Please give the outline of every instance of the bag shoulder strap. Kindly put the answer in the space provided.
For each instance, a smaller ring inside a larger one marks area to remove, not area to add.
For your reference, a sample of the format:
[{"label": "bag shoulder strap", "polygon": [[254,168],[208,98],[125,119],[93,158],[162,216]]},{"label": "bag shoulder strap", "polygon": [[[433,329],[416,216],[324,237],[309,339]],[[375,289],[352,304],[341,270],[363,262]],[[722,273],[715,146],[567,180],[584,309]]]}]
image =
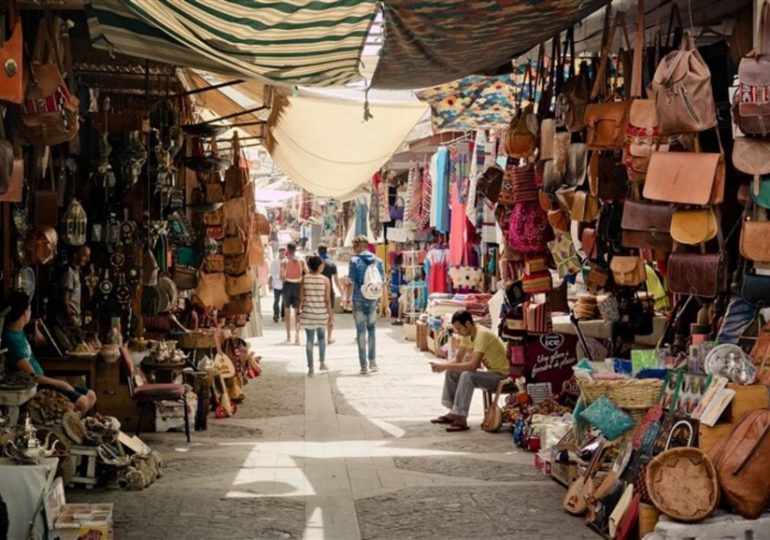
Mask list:
[{"label": "bag shoulder strap", "polygon": [[645,30],[644,21],[645,10],[644,5],[644,0],[637,0],[638,4],[637,9],[634,52],[633,59],[631,90],[631,98],[642,98],[642,69],[644,45],[644,34]]}]

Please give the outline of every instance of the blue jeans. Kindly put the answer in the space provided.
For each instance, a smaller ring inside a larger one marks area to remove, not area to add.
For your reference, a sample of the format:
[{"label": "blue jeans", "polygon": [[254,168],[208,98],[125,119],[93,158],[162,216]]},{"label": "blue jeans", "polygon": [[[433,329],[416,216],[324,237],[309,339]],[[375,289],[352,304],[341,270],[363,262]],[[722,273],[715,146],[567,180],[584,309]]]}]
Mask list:
[{"label": "blue jeans", "polygon": [[307,364],[308,368],[313,367],[313,353],[315,338],[317,335],[319,343],[319,358],[321,363],[325,363],[326,339],[326,328],[316,328],[314,329],[305,329],[306,335],[306,350]]},{"label": "blue jeans", "polygon": [[375,335],[378,303],[377,301],[361,301],[353,304],[353,317],[355,322],[360,366],[363,368],[367,368],[367,332],[368,334],[368,356],[370,364],[376,363],[376,339]]},{"label": "blue jeans", "polygon": [[733,296],[730,301],[726,310],[720,330],[716,338],[717,342],[723,343],[737,344],[740,337],[757,316],[757,308],[747,303],[739,296]]}]

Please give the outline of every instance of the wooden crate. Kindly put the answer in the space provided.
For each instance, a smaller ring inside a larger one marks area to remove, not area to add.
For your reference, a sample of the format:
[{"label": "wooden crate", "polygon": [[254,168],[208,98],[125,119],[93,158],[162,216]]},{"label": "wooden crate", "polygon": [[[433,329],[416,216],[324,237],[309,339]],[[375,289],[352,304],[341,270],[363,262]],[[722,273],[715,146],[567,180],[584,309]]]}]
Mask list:
[{"label": "wooden crate", "polygon": [[758,409],[767,408],[770,404],[768,397],[768,387],[764,385],[753,385],[745,386],[731,383],[727,386],[736,391],[736,395],[714,427],[702,425],[699,428],[699,448],[707,452],[729,433],[741,417],[747,412]]}]

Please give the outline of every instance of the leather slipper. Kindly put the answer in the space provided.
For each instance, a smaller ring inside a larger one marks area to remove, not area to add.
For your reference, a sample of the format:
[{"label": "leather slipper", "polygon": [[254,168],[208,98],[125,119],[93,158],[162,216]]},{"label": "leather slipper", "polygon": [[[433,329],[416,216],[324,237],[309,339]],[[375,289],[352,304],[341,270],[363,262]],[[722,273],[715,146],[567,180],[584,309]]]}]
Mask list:
[{"label": "leather slipper", "polygon": [[466,425],[461,425],[453,423],[452,424],[445,428],[447,433],[448,432],[458,432],[467,431],[471,428],[470,427]]},{"label": "leather slipper", "polygon": [[445,416],[440,416],[438,417],[430,420],[431,423],[436,424],[453,424],[454,420]]}]

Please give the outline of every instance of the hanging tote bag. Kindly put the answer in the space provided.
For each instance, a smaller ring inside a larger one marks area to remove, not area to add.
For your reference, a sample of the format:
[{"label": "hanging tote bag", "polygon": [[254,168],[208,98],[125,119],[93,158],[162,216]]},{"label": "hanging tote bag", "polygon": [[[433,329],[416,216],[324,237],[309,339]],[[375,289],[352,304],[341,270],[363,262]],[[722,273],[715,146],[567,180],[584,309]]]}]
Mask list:
[{"label": "hanging tote bag", "polygon": [[62,34],[62,19],[45,16],[39,22],[27,88],[22,107],[21,125],[23,134],[28,143],[41,146],[58,144],[72,140],[78,133],[78,119],[79,101],[71,92],[63,78],[58,36]]}]

